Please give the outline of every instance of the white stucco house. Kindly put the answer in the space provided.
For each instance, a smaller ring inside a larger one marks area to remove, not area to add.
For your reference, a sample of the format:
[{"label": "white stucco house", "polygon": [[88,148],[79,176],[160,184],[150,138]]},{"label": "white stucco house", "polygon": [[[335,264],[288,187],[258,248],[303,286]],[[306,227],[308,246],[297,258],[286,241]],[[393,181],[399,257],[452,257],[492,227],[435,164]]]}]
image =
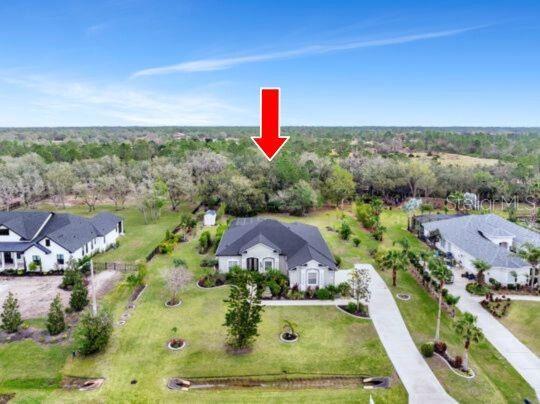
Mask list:
[{"label": "white stucco house", "polygon": [[6,271],[29,270],[34,266],[39,271],[47,272],[53,270],[64,269],[71,259],[76,260],[95,253],[104,251],[116,243],[118,237],[124,233],[123,219],[115,215],[107,212],[102,212],[91,218],[86,218],[70,214],[39,211],[14,211],[12,212],[0,212],[0,273]]},{"label": "white stucco house", "polygon": [[217,214],[215,210],[207,210],[204,215],[203,220],[203,225],[207,227],[212,226],[213,226],[216,224],[216,220]]},{"label": "white stucco house", "polygon": [[486,279],[492,278],[504,285],[516,283],[513,273],[517,274],[517,284],[525,284],[532,278],[534,283],[538,283],[538,274],[534,274],[531,265],[515,254],[526,242],[540,247],[540,234],[506,220],[495,214],[486,214],[484,215],[462,215],[456,216],[434,215],[429,222],[429,216],[422,218],[420,226],[420,232],[422,236],[433,241],[436,248],[461,264],[468,272],[477,273],[472,262],[479,259],[486,262],[492,267],[486,273]]},{"label": "white stucco house", "polygon": [[244,269],[262,272],[272,269],[277,269],[288,276],[291,286],[298,285],[300,290],[305,290],[309,287],[313,288],[326,286],[335,283],[335,274],[337,267],[333,256],[317,227],[299,223],[284,223],[271,219],[249,218],[238,218],[233,221],[221,240],[216,252],[218,260],[218,270],[222,273],[227,273],[231,268],[238,266]]}]

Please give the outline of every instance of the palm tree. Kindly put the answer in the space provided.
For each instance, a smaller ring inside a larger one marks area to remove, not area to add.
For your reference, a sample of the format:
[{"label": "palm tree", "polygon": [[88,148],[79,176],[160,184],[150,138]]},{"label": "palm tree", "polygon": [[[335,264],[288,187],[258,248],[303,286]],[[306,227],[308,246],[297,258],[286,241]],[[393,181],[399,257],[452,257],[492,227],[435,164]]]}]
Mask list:
[{"label": "palm tree", "polygon": [[483,285],[485,276],[484,277],[484,272],[490,269],[491,267],[488,263],[482,260],[475,260],[472,262],[477,272],[477,282],[479,285]]},{"label": "palm tree", "polygon": [[389,250],[382,258],[381,263],[384,268],[392,269],[392,286],[396,288],[397,282],[397,270],[405,270],[408,266],[407,256],[405,254],[403,250]]},{"label": "palm tree", "polygon": [[445,262],[441,259],[437,257],[433,257],[433,258],[429,260],[429,270],[432,276],[439,281],[439,291],[438,308],[437,323],[436,328],[435,341],[438,341],[440,337],[440,325],[442,304],[443,290],[446,282],[450,281],[452,275],[452,271],[448,268]]},{"label": "palm tree", "polygon": [[484,337],[482,330],[477,326],[477,317],[466,311],[454,324],[455,331],[461,336],[464,341],[464,347],[465,349],[463,363],[464,370],[468,370],[468,351],[470,347],[471,342],[479,343]]},{"label": "palm tree", "polygon": [[528,262],[531,266],[531,274],[529,278],[530,287],[534,285],[534,282],[538,275],[538,268],[540,261],[540,248],[530,243],[525,243],[522,247],[517,253],[520,257]]}]

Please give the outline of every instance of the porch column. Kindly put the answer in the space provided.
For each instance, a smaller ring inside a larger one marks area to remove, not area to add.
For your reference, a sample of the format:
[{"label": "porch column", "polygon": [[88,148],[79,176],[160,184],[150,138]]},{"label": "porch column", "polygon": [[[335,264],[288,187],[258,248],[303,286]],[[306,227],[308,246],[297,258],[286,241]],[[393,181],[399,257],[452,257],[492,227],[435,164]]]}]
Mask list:
[{"label": "porch column", "polygon": [[1,259],[1,266],[3,272],[5,266],[4,259],[4,252],[2,252],[0,253]]}]

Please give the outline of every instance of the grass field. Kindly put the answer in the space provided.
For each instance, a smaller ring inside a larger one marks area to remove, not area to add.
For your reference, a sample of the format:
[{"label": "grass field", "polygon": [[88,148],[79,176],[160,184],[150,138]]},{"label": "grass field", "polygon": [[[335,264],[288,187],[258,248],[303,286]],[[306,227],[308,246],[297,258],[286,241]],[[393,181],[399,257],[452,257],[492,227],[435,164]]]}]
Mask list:
[{"label": "grass field", "polygon": [[540,338],[538,334],[540,327],[540,302],[524,301],[512,301],[508,314],[500,320],[519,340],[530,348],[536,355],[540,355]]},{"label": "grass field", "polygon": [[[265,308],[259,336],[252,353],[242,356],[233,356],[225,353],[224,300],[228,288],[200,290],[193,283],[183,294],[184,304],[177,308],[165,309],[164,275],[175,257],[183,258],[197,277],[203,272],[199,265],[202,257],[196,253],[195,238],[177,247],[172,255],[156,257],[149,265],[148,286],[138,302],[137,307],[126,325],[115,329],[110,345],[104,353],[88,358],[71,359],[69,347],[45,348],[30,341],[0,346],[0,393],[15,391],[19,402],[97,402],[154,401],[241,402],[294,400],[300,402],[367,402],[369,395],[362,389],[324,389],[293,391],[261,389],[235,391],[174,393],[165,388],[166,379],[173,376],[233,376],[296,377],[320,374],[345,374],[390,375],[393,369],[371,323],[344,315],[332,307]],[[533,391],[487,341],[472,347],[471,364],[477,373],[475,380],[465,380],[455,375],[435,357],[428,362],[451,396],[462,402],[521,402],[524,397],[534,398]],[[387,228],[384,241],[378,244],[355,221],[349,211],[345,211],[345,218],[351,225],[354,236],[360,237],[361,245],[355,248],[351,241],[343,241],[333,229],[341,219],[342,213],[335,210],[322,210],[302,218],[296,218],[280,215],[270,215],[286,221],[300,221],[318,226],[333,252],[342,257],[344,269],[356,262],[371,262],[369,251],[374,248],[392,248],[394,241],[407,236],[414,248],[426,248],[406,230],[406,216],[400,210],[385,210],[381,220]],[[121,247],[99,257],[104,261],[120,260],[127,261],[144,257],[162,237],[166,229],[174,227],[177,214],[165,213],[157,225],[144,225],[140,215],[132,208],[119,213],[125,217],[128,235],[121,241]],[[435,326],[436,304],[408,273],[400,273],[396,292],[410,293],[413,298],[410,302],[397,301],[403,316],[417,345],[432,339]],[[67,392],[56,388],[62,376],[106,377],[106,384],[97,392]],[[109,306],[117,320],[123,311],[131,290],[124,284],[120,284],[100,303]],[[287,345],[279,343],[278,335],[286,318],[298,323],[301,339],[297,344]],[[406,392],[399,382],[392,389],[373,392],[375,402],[406,402]],[[452,328],[450,319],[446,314],[443,318],[442,335],[453,353],[461,353],[461,343]],[[173,327],[178,327],[180,337],[187,338],[188,346],[185,350],[173,353],[164,348]],[[33,364],[36,357],[42,359],[37,369]],[[383,272],[383,277],[389,282],[389,273]]]},{"label": "grass field", "polygon": [[[463,167],[488,166],[493,166],[499,163],[497,159],[483,158],[457,154],[439,152],[434,154],[434,156],[429,156],[424,152],[416,152],[413,153],[415,157],[425,161],[437,161],[446,166],[453,165]],[[437,158],[433,157],[437,156]]]}]

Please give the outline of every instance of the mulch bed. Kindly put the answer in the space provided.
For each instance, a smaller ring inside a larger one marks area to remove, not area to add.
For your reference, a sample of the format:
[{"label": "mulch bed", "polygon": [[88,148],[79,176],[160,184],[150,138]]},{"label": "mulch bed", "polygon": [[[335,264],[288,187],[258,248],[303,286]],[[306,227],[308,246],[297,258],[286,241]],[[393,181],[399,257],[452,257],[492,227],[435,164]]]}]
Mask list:
[{"label": "mulch bed", "polygon": [[139,298],[143,291],[146,287],[146,285],[138,285],[132,293],[129,299],[129,303],[133,303]]},{"label": "mulch bed", "polygon": [[356,312],[352,313],[347,310],[347,306],[345,305],[338,305],[337,307],[346,313],[352,316],[364,319],[370,319],[369,314],[364,312]]},{"label": "mulch bed", "polygon": [[61,383],[62,388],[68,390],[73,390],[88,391],[95,390],[102,386],[105,379],[101,378],[87,378],[69,377],[65,377]]}]

